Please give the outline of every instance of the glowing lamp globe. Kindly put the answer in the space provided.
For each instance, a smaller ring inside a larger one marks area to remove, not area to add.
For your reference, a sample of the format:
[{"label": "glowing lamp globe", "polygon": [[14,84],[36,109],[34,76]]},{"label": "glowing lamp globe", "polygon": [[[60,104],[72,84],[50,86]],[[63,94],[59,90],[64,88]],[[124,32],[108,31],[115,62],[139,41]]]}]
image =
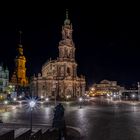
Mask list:
[{"label": "glowing lamp globe", "polygon": [[7,99],[5,102],[4,100],[4,104],[8,104],[8,103]]},{"label": "glowing lamp globe", "polygon": [[45,98],[43,97],[45,96],[41,96],[41,99]]},{"label": "glowing lamp globe", "polygon": [[35,103],[36,105],[35,101],[31,101],[30,100],[29,105],[31,108],[35,107]]},{"label": "glowing lamp globe", "polygon": [[80,96],[79,101],[81,102],[83,100]]}]

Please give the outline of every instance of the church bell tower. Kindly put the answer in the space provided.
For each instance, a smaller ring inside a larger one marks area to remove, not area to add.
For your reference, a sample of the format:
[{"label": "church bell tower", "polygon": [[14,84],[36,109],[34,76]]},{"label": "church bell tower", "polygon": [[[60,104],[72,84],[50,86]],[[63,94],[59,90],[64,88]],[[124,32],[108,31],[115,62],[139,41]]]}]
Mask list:
[{"label": "church bell tower", "polygon": [[74,43],[72,39],[72,33],[73,31],[71,21],[69,20],[68,13],[68,9],[66,12],[66,18],[64,22],[64,25],[62,27],[62,39],[59,43],[59,59],[63,61],[64,60],[71,61],[75,61],[75,48]]},{"label": "church bell tower", "polygon": [[17,55],[15,59],[15,70],[13,74],[11,79],[11,83],[15,84],[19,86],[24,87],[28,85],[28,80],[26,76],[26,59],[23,53],[23,47],[21,43],[21,36],[22,32],[20,31],[19,30],[20,36],[20,41],[18,45],[17,51]]}]

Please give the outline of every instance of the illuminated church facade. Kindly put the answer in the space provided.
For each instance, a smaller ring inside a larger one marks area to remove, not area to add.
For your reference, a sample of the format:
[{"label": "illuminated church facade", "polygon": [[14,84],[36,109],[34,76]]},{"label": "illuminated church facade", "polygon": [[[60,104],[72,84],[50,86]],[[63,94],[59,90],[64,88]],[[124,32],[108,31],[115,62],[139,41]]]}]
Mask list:
[{"label": "illuminated church facade", "polygon": [[72,25],[68,17],[68,11],[66,14],[66,18],[62,27],[62,39],[59,43],[58,50],[59,48],[59,57],[55,60],[50,60],[45,63],[42,67],[42,72],[37,75],[32,77],[30,85],[30,88],[32,95],[42,97],[40,96],[49,97],[57,97],[64,98],[69,97],[74,98],[82,96],[85,92],[85,84],[86,86],[85,78],[84,76],[78,77],[77,74],[77,64],[75,60],[75,45],[72,38],[72,34],[73,30]]}]

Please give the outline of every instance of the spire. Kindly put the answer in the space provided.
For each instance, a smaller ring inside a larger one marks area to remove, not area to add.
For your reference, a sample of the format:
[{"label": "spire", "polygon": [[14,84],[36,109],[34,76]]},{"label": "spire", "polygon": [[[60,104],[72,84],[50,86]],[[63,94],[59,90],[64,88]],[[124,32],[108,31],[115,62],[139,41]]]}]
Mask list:
[{"label": "spire", "polygon": [[68,9],[66,9],[66,19],[68,19]]},{"label": "spire", "polygon": [[70,21],[68,15],[68,9],[66,9],[66,18],[64,22],[64,25],[70,25]]},{"label": "spire", "polygon": [[73,28],[72,30],[72,25],[69,18],[68,9],[66,9],[65,14],[66,18],[65,16],[64,25],[62,27],[62,39],[64,40],[68,39],[72,40],[72,34]]},{"label": "spire", "polygon": [[19,30],[19,42],[18,46],[21,48],[22,48],[21,39],[22,32],[23,31]]},{"label": "spire", "polygon": [[21,44],[22,40],[21,38],[22,34],[22,32],[23,31],[19,30],[19,40],[18,49],[18,53],[19,55],[23,55],[23,51],[22,42]]},{"label": "spire", "polygon": [[20,29],[19,33],[20,37],[19,40],[20,45],[21,43],[21,39],[22,31]]}]

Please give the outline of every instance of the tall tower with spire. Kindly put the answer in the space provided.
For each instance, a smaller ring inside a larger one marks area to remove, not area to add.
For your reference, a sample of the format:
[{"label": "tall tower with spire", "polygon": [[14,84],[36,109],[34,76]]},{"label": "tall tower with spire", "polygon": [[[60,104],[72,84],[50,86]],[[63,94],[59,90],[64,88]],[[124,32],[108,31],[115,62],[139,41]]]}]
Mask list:
[{"label": "tall tower with spire", "polygon": [[[62,38],[61,40],[60,40],[58,48],[59,48],[59,55],[58,60],[61,65],[63,65],[65,63],[64,73],[61,75],[62,74],[58,74],[58,76],[62,76],[63,75],[64,77],[67,76],[70,78],[70,77],[75,79],[77,76],[77,64],[75,60],[75,45],[73,41],[72,35],[73,31],[72,24],[69,18],[68,14],[68,10],[66,10],[66,15],[63,26],[62,27],[62,32],[61,30]],[[61,66],[59,66],[60,72],[58,73],[62,73],[61,70],[62,69]]]},{"label": "tall tower with spire", "polygon": [[17,55],[15,59],[15,69],[11,79],[11,83],[15,84],[13,85],[17,85],[23,87],[24,87],[28,85],[28,80],[26,76],[26,59],[23,53],[23,46],[21,42],[21,39],[22,31],[19,31],[20,37],[18,46],[17,51]]},{"label": "tall tower with spire", "polygon": [[75,59],[75,47],[72,37],[72,31],[73,33],[72,25],[69,19],[68,14],[68,10],[66,10],[66,19],[64,21],[64,25],[62,27],[62,39],[59,43],[59,59],[61,60],[74,61]]}]

